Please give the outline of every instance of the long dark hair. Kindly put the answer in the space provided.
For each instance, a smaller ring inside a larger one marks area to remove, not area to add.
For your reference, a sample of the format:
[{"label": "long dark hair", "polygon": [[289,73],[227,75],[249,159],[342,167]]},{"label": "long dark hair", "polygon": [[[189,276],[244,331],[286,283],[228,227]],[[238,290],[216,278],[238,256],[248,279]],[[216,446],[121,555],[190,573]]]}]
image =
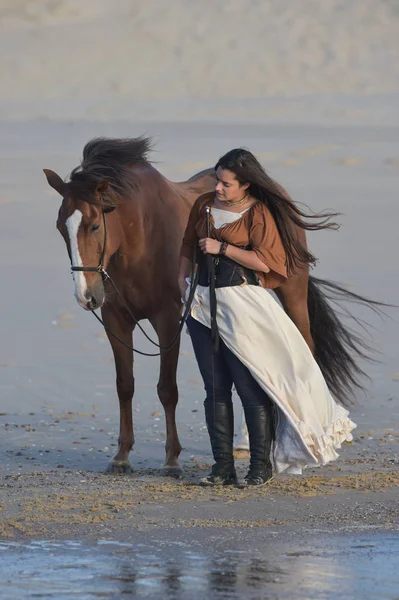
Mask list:
[{"label": "long dark hair", "polygon": [[[234,173],[240,185],[249,184],[248,193],[253,197],[266,204],[276,222],[286,254],[287,271],[291,274],[306,263],[312,265],[316,263],[316,257],[303,246],[299,240],[292,224],[306,230],[339,229],[339,224],[330,221],[338,214],[326,212],[315,214],[307,214],[298,208],[297,204],[269,177],[262,166],[252,153],[245,149],[239,148],[230,151],[220,158],[215,167],[215,172],[219,167]],[[312,220],[319,220],[313,223]]]}]

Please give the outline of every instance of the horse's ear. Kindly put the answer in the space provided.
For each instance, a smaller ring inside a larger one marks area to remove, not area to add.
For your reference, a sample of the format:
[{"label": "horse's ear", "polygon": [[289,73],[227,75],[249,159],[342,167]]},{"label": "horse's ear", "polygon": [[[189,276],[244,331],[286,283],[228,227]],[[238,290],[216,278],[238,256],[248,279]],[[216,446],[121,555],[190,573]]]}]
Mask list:
[{"label": "horse's ear", "polygon": [[45,174],[49,185],[58,192],[61,196],[65,195],[66,184],[61,178],[58,174],[51,170],[47,169],[43,169],[43,170]]}]

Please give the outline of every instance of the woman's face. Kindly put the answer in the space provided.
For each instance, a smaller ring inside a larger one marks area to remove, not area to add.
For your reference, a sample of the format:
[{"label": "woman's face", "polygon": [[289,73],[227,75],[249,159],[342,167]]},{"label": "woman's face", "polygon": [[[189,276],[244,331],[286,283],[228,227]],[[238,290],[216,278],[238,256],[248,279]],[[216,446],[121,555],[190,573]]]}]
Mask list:
[{"label": "woman's face", "polygon": [[247,193],[248,184],[241,185],[232,171],[219,167],[216,172],[217,181],[216,188],[216,195],[218,200],[222,202],[231,201],[240,201]]}]

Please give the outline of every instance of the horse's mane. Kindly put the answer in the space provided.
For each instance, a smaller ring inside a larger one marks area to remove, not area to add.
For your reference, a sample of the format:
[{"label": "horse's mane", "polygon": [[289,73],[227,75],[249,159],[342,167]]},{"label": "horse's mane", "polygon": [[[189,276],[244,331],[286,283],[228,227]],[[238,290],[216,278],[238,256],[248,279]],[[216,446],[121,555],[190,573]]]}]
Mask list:
[{"label": "horse's mane", "polygon": [[84,148],[81,164],[72,171],[70,177],[69,187],[73,194],[80,194],[88,203],[99,204],[98,196],[95,192],[100,183],[107,179],[109,184],[106,190],[101,193],[101,205],[106,206],[114,206],[119,203],[122,197],[127,195],[137,187],[137,181],[132,170],[127,171],[128,166],[142,165],[149,164],[148,154],[152,146],[151,138],[142,136],[137,138],[95,138],[88,142]]}]

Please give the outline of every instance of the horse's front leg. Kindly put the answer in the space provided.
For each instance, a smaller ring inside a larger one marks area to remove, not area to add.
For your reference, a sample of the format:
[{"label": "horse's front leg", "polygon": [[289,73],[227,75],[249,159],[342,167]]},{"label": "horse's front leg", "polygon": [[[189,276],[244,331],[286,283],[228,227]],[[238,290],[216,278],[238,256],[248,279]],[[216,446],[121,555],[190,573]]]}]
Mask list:
[{"label": "horse's front leg", "polygon": [[[163,406],[165,412],[166,426],[166,457],[163,467],[165,474],[177,477],[182,475],[183,471],[178,462],[178,458],[182,449],[178,436],[175,417],[178,398],[178,393],[176,377],[180,340],[169,350],[161,353],[160,364],[160,374],[157,389],[159,398]],[[150,320],[158,335],[159,342],[161,346],[167,346],[172,340],[178,330],[179,322],[179,312],[177,307],[173,305]]]},{"label": "horse's front leg", "polygon": [[[132,412],[132,400],[134,392],[133,359],[133,351],[127,348],[107,332],[107,335],[113,351],[116,371],[116,383],[120,409],[120,432],[118,442],[118,451],[111,461],[106,472],[110,474],[125,474],[133,472],[129,459],[129,454],[134,444],[134,438]],[[123,317],[106,307],[103,311],[103,317],[105,325],[126,344],[131,347],[132,341],[133,325]]]}]

